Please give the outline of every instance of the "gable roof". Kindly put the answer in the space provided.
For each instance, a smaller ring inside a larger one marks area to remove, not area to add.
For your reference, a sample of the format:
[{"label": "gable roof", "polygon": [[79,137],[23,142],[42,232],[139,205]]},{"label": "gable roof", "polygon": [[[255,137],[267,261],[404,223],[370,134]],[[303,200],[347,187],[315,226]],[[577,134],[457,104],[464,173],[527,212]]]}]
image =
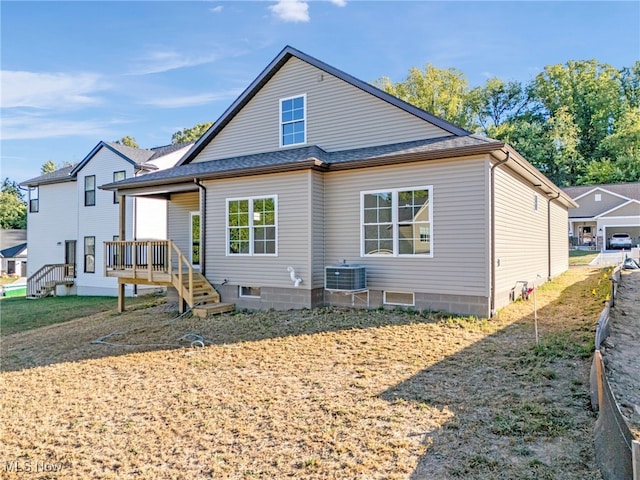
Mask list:
[{"label": "gable roof", "polygon": [[[640,218],[640,201],[633,199],[635,200],[629,200],[610,209],[599,214],[594,217],[597,218],[605,217],[610,215],[616,211],[624,208],[630,205],[634,205],[638,205],[637,214]],[[624,215],[625,217],[628,215]]]},{"label": "gable roof", "polygon": [[27,243],[21,243],[21,244],[1,250],[0,251],[0,257],[5,258],[16,258],[27,249]]},{"label": "gable roof", "polygon": [[282,67],[293,57],[305,62],[354,86],[423,120],[431,123],[454,135],[465,136],[471,133],[451,123],[414,106],[372,85],[354,77],[290,46],[286,46],[276,57],[199,139],[185,155],[176,166],[187,164],[191,162],[216,136]]},{"label": "gable roof", "polygon": [[193,142],[174,144],[146,149],[141,149],[130,147],[112,142],[108,142],[100,141],[84,159],[78,164],[61,168],[55,171],[21,182],[21,186],[35,187],[41,185],[59,183],[70,181],[76,181],[76,175],[97,153],[103,147],[108,149],[134,166],[134,167],[146,170],[156,170],[159,168],[150,162],[173,153],[190,145]]},{"label": "gable roof", "polygon": [[597,190],[610,193],[628,200],[631,199],[640,200],[640,183],[622,183],[620,184],[607,184],[583,186],[565,187],[563,189],[569,196],[575,200],[580,198],[587,194]]},{"label": "gable roof", "polygon": [[149,150],[135,148],[111,142],[100,141],[92,150],[81,162],[77,164],[71,172],[71,175],[75,176],[98,152],[101,148],[105,148],[111,151],[135,167],[140,168],[144,168],[144,164],[153,156],[153,152]]}]

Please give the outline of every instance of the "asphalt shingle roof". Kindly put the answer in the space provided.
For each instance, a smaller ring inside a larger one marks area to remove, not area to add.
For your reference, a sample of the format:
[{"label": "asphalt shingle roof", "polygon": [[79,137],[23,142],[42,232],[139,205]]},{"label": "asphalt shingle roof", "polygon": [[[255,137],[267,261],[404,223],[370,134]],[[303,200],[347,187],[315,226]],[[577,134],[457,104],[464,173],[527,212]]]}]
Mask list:
[{"label": "asphalt shingle roof", "polygon": [[[319,161],[329,170],[333,164],[337,167],[367,160],[442,152],[470,147],[498,147],[504,144],[493,139],[472,135],[460,137],[455,136],[413,141],[332,152],[328,152],[315,145],[208,161],[185,164],[172,168],[117,182],[118,187],[132,187],[143,184],[161,185],[163,183],[174,183],[194,177],[223,175],[232,172],[239,172],[265,167],[276,167],[301,163]],[[102,186],[108,188],[114,184],[109,184]]]},{"label": "asphalt shingle roof", "polygon": [[37,186],[42,184],[55,183],[60,183],[66,181],[75,181],[75,177],[70,176],[71,171],[75,168],[75,164],[71,166],[64,167],[55,171],[24,181],[19,184],[22,186]]},{"label": "asphalt shingle roof", "polygon": [[27,243],[23,243],[18,245],[4,249],[0,251],[0,257],[7,258],[14,258],[20,255],[21,252],[27,248]]},{"label": "asphalt shingle roof", "polygon": [[621,184],[607,184],[583,186],[567,187],[563,188],[563,191],[568,194],[571,198],[575,199],[581,195],[597,188],[603,189],[631,199],[640,200],[640,183],[623,183]]},{"label": "asphalt shingle roof", "polygon": [[112,148],[128,158],[137,164],[143,164],[149,160],[154,154],[154,152],[150,150],[131,147],[119,144],[112,142],[103,142]]}]

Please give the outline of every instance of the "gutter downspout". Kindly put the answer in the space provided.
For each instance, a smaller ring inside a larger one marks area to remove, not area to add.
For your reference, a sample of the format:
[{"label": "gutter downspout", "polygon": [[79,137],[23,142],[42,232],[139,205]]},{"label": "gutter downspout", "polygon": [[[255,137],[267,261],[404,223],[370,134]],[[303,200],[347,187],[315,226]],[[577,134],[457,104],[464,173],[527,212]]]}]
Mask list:
[{"label": "gutter downspout", "polygon": [[496,231],[495,222],[495,168],[508,162],[510,158],[510,152],[507,150],[505,160],[500,160],[490,167],[490,190],[491,212],[490,236],[491,250],[490,260],[491,264],[490,311],[489,313],[491,317],[495,315],[495,294],[496,286],[495,243],[495,229]]},{"label": "gutter downspout", "polygon": [[551,267],[552,262],[551,257],[551,212],[550,207],[552,202],[560,197],[561,193],[557,192],[555,196],[547,199],[548,204],[547,205],[547,209],[548,213],[547,218],[548,253],[548,273],[547,280],[550,281],[552,276]]},{"label": "gutter downspout", "polygon": [[206,228],[206,196],[207,190],[205,186],[201,184],[199,178],[194,178],[193,180],[196,185],[201,189],[202,194],[200,197],[200,249],[200,272],[204,277],[206,273],[206,246],[206,234],[205,236]]}]

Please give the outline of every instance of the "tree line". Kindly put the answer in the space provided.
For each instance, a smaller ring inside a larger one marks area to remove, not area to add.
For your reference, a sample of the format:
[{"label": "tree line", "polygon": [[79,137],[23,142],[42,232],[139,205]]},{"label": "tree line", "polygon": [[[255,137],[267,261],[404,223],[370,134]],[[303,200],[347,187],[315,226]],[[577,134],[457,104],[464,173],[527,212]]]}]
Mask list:
[{"label": "tree line", "polygon": [[385,76],[374,82],[376,86],[395,96],[472,132],[507,142],[555,183],[560,186],[631,182],[640,182],[640,61],[619,70],[595,60],[585,60],[547,66],[528,83],[491,78],[482,86],[470,88],[464,72],[456,69],[440,69],[428,63],[423,70],[416,67],[411,68],[405,80],[393,83]]}]

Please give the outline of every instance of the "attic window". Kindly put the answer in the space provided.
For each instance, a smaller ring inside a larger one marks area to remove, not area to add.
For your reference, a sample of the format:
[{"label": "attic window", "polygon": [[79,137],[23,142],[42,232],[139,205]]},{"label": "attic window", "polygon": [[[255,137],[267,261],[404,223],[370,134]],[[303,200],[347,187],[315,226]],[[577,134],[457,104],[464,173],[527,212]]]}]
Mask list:
[{"label": "attic window", "polygon": [[302,144],[306,143],[306,94],[301,96],[286,98],[280,100],[280,144],[282,147],[286,146]]},{"label": "attic window", "polygon": [[595,201],[597,202],[601,201],[601,194],[595,194]]}]

